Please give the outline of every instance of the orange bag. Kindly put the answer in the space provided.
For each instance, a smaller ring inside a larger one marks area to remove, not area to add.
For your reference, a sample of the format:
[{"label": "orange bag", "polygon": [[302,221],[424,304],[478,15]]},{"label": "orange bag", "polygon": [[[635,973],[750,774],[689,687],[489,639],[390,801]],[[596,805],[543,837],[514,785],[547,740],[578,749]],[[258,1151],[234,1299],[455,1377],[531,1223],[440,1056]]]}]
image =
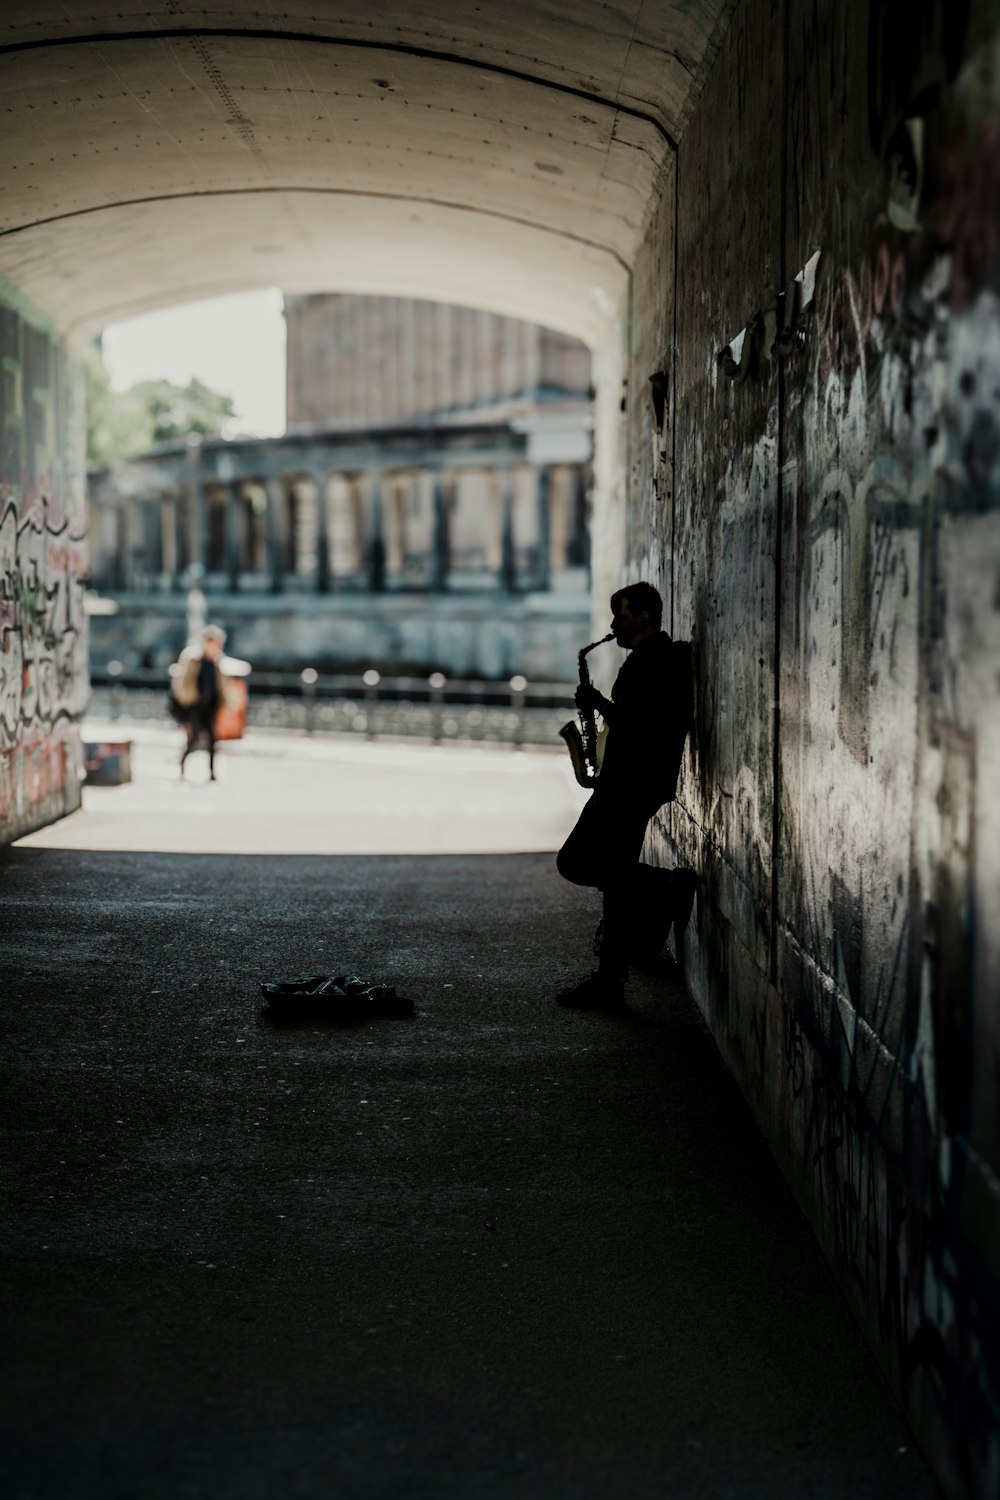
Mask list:
[{"label": "orange bag", "polygon": [[215,724],[215,740],[237,740],[242,738],[246,727],[248,694],[245,680],[229,678],[226,682],[225,700],[216,713]]}]

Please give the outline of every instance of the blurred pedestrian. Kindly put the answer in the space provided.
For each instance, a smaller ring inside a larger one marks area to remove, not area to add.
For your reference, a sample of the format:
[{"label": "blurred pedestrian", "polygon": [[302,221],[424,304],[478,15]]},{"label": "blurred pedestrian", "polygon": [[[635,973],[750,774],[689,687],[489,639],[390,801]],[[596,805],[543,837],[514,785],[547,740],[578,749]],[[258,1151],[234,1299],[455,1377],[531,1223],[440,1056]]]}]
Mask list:
[{"label": "blurred pedestrian", "polygon": [[186,739],[180,762],[180,771],[183,778],[187,758],[200,739],[205,742],[209,758],[210,780],[215,781],[214,763],[217,714],[225,699],[226,688],[220,664],[226,639],[226,632],[218,625],[208,625],[202,630],[199,644],[185,648],[170,674],[171,709],[175,718],[185,731]]}]

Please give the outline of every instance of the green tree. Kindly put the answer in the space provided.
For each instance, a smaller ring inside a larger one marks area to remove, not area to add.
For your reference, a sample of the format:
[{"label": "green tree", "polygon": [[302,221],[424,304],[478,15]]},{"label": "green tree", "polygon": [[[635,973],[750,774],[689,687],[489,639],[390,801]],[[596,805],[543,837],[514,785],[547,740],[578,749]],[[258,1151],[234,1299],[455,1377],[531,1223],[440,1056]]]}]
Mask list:
[{"label": "green tree", "polygon": [[157,443],[183,441],[188,435],[217,436],[235,414],[232,398],[215,391],[195,377],[182,387],[166,380],[140,382],[122,393],[112,389],[99,347],[88,348],[84,360],[87,420],[87,465],[96,467],[146,451]]},{"label": "green tree", "polygon": [[206,436],[219,436],[226,421],[232,419],[235,414],[232,398],[213,390],[197,378],[193,378],[183,387],[164,380],[143,382],[133,387],[130,393],[140,398],[151,416],[154,443],[182,440],[191,434]]},{"label": "green tree", "polygon": [[87,463],[92,467],[102,466],[117,458],[128,457],[148,449],[154,442],[152,417],[148,407],[134,390],[120,393],[112,390],[99,348],[93,345],[84,355],[87,443]]}]

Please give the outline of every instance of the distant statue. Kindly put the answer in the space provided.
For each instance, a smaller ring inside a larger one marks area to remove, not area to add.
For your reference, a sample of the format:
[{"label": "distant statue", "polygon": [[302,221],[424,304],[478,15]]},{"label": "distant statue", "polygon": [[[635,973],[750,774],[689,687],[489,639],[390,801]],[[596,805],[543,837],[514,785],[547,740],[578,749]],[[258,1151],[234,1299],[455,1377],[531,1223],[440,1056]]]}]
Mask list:
[{"label": "distant statue", "polygon": [[205,572],[201,564],[193,564],[187,569],[188,589],[186,599],[187,631],[187,642],[189,647],[199,646],[203,639],[207,616],[207,604],[205,594],[200,586]]}]

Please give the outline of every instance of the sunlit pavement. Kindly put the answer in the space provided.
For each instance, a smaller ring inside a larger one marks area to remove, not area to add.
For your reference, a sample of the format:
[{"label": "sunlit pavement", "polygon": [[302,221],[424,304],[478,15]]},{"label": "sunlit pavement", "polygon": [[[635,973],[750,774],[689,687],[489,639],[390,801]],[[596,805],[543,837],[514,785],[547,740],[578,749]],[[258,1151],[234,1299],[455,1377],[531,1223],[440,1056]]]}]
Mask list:
[{"label": "sunlit pavement", "polygon": [[[931,1500],[935,1489],[825,1266],[678,980],[666,966],[633,977],[627,1017],[564,1012],[552,994],[587,968],[596,901],[557,878],[551,856],[580,798],[557,757],[258,738],[224,754],[217,786],[206,786],[204,756],[177,785],[174,735],[138,733],[134,785],[88,793],[86,811],[0,855],[5,1051],[2,1413],[5,1491],[17,1500],[664,1500],[698,1497]],[[384,978],[415,998],[415,1018],[277,1025],[262,1006],[259,979],[307,969]]]},{"label": "sunlit pavement", "polygon": [[222,744],[216,756],[217,781],[209,783],[207,754],[199,750],[190,757],[182,780],[177,766],[183,737],[178,729],[122,720],[85,722],[86,741],[131,741],[133,781],[120,787],[85,787],[83,810],[22,841],[22,847],[281,854],[520,852],[556,849],[571,828],[586,794],[574,781],[568,755],[562,750],[436,746],[432,744],[257,730],[240,742]]}]

